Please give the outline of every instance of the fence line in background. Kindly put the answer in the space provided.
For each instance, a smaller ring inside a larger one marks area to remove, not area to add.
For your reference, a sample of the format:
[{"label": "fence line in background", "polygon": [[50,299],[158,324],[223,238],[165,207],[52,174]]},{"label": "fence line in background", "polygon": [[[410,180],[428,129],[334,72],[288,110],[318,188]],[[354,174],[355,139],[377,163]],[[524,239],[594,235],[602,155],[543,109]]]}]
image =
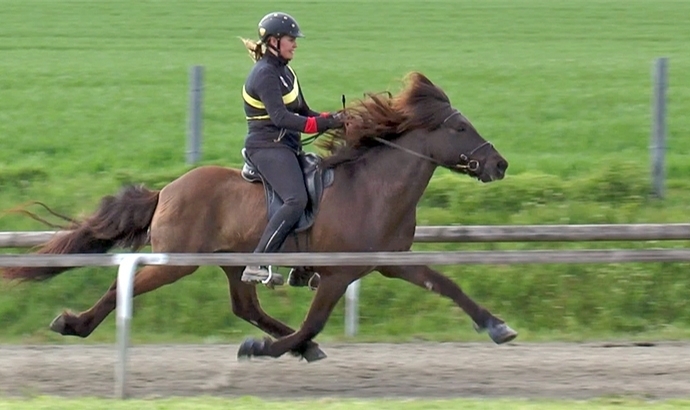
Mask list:
[{"label": "fence line in background", "polygon": [[[670,224],[593,224],[571,225],[505,225],[443,226],[417,226],[414,241],[420,243],[462,242],[464,243],[479,242],[560,242],[603,241],[650,241],[673,240],[690,240],[690,223],[672,223]],[[47,241],[57,234],[64,234],[64,231],[36,231],[34,232],[0,232],[0,248],[8,248],[15,247],[20,248],[37,246]]]},{"label": "fence line in background", "polygon": [[547,225],[486,225],[464,226],[418,226],[415,235],[415,242],[561,242],[606,241],[636,241],[679,240],[690,239],[690,223],[675,223],[673,224],[589,224],[571,225],[567,224]]}]

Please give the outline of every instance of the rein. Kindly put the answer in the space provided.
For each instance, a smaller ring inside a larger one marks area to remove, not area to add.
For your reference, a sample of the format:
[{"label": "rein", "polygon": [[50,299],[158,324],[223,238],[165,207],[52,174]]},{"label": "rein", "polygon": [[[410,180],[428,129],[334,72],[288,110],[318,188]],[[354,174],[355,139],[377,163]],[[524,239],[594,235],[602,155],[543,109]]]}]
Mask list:
[{"label": "rein", "polygon": [[[373,137],[374,140],[388,146],[398,149],[407,153],[418,157],[424,159],[444,168],[454,171],[458,171],[464,173],[476,172],[480,166],[480,162],[470,158],[473,154],[487,145],[492,146],[490,142],[486,141],[473,149],[469,154],[461,154],[459,162],[453,165],[444,164],[428,156],[389,141],[379,137]],[[460,111],[453,111],[442,123],[442,125],[455,115],[459,115]]]},{"label": "rein", "polygon": [[[372,137],[372,139],[380,143],[434,163],[438,166],[454,171],[465,173],[477,172],[480,167],[480,162],[470,158],[474,153],[486,146],[493,146],[490,142],[486,141],[473,149],[469,154],[461,154],[459,162],[453,165],[447,165],[426,155],[420,153],[379,137]],[[327,131],[323,131],[302,140],[302,145],[308,145],[324,134]],[[443,125],[452,117],[461,113],[454,109],[453,112],[445,118],[441,125]],[[345,108],[345,96],[343,93],[342,99],[343,111]]]}]

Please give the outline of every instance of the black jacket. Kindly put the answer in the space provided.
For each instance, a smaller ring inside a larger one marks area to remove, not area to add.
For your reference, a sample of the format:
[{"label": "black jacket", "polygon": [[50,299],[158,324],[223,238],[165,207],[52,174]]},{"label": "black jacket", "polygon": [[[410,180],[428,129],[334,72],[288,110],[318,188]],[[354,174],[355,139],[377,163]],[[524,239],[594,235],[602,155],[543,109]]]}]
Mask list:
[{"label": "black jacket", "polygon": [[267,52],[253,67],[247,78],[242,91],[245,112],[248,123],[248,133],[245,140],[245,147],[250,148],[275,147],[282,143],[296,151],[301,151],[301,134],[304,130],[309,117],[318,117],[319,113],[310,109],[305,100],[295,73],[283,59],[271,53]]}]

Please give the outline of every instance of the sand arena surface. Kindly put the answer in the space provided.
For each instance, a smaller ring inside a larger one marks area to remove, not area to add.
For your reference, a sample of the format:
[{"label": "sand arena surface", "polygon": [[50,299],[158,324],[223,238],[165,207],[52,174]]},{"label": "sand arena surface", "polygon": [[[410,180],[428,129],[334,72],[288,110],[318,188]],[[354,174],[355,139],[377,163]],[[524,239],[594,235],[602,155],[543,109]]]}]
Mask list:
[{"label": "sand arena surface", "polygon": [[[517,343],[500,346],[488,343],[351,344],[325,343],[321,346],[330,357],[319,362],[309,364],[287,355],[278,359],[256,359],[238,362],[236,356],[238,345],[151,345],[130,347],[128,394],[134,397],[150,397],[207,395],[226,396],[253,395],[268,398],[330,397],[368,398],[395,397],[447,398],[452,397],[588,398],[614,395],[653,398],[690,397],[690,343],[670,342],[644,346],[628,343],[609,344],[601,343]],[[41,394],[67,396],[113,396],[116,349],[111,345],[64,346],[0,346],[0,394],[9,395]]]}]

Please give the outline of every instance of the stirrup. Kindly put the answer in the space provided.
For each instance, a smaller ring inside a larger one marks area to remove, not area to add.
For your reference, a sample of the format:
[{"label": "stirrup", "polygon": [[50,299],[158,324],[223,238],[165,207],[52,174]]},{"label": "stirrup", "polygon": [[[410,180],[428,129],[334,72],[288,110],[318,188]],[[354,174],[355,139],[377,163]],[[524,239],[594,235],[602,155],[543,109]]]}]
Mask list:
[{"label": "stirrup", "polygon": [[273,276],[272,266],[270,265],[267,266],[268,273],[268,277],[260,282],[263,284],[266,285],[272,282]]},{"label": "stirrup", "polygon": [[[307,286],[311,291],[316,291],[318,288],[319,283],[320,285],[320,275],[316,272],[314,272],[308,281]],[[316,279],[316,285],[312,284],[315,279]]]}]

